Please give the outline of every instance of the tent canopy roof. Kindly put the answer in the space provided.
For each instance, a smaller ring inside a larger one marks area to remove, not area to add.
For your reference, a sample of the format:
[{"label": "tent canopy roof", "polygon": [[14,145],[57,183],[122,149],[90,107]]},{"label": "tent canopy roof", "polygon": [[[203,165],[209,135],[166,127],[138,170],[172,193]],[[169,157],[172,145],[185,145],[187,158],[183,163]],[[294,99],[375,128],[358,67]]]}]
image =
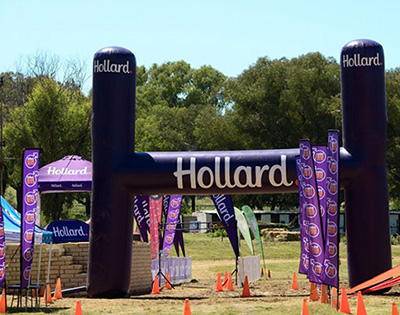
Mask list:
[{"label": "tent canopy roof", "polygon": [[43,193],[68,192],[91,191],[92,179],[92,163],[77,155],[70,155],[51,163],[39,169],[38,182],[39,191]]}]

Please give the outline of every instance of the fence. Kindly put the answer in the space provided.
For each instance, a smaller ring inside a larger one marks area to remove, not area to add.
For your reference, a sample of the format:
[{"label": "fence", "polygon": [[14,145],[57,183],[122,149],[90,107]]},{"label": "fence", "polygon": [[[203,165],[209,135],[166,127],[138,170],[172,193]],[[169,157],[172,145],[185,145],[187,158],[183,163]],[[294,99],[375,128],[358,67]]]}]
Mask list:
[{"label": "fence", "polygon": [[254,282],[260,279],[261,278],[260,265],[260,256],[255,256],[239,257],[238,262],[238,285],[242,286],[244,282],[245,276],[249,277],[248,278],[248,283]]},{"label": "fence", "polygon": [[[173,257],[161,259],[161,271],[165,276],[169,273],[171,283],[174,284],[186,283],[191,281],[192,267],[191,260],[191,256],[187,257]],[[152,261],[152,276],[154,281],[155,276],[159,270],[159,261],[160,260],[156,259]],[[161,275],[161,282],[164,282],[164,279]]]}]

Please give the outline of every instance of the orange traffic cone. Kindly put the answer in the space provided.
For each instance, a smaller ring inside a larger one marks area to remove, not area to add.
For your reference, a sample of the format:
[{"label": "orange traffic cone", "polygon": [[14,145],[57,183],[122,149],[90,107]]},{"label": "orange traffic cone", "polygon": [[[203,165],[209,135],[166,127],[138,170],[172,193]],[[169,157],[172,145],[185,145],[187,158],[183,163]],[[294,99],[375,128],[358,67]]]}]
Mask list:
[{"label": "orange traffic cone", "polygon": [[151,294],[160,294],[160,292],[158,280],[158,276],[156,275],[154,279],[153,286],[153,288]]},{"label": "orange traffic cone", "polygon": [[0,304],[0,314],[6,314],[7,312],[7,307],[5,290],[4,288],[1,295]]},{"label": "orange traffic cone", "polygon": [[269,269],[268,272],[268,278],[271,279],[271,273]]},{"label": "orange traffic cone", "polygon": [[261,277],[265,276],[264,275],[264,271],[262,267],[261,269]]},{"label": "orange traffic cone", "polygon": [[350,308],[349,304],[346,290],[344,286],[342,287],[341,296],[340,309],[340,313],[351,314],[352,314]]},{"label": "orange traffic cone", "polygon": [[185,305],[183,315],[191,315],[191,310],[190,308],[189,299],[185,299]]},{"label": "orange traffic cone", "polygon": [[338,293],[337,289],[338,288],[332,287],[331,292],[331,306],[335,309],[337,310],[338,308]]},{"label": "orange traffic cone", "polygon": [[54,304],[54,301],[52,299],[50,285],[48,284],[45,291],[43,298],[42,303],[50,304]]},{"label": "orange traffic cone", "polygon": [[225,272],[223,284],[223,287],[226,288],[228,283],[228,273],[226,270]]},{"label": "orange traffic cone", "polygon": [[79,299],[76,304],[76,306],[75,315],[82,315],[81,302]]},{"label": "orange traffic cone", "polygon": [[246,275],[245,278],[243,287],[243,291],[241,297],[251,297],[250,291],[249,289],[248,278]]},{"label": "orange traffic cone", "polygon": [[303,304],[302,308],[301,315],[310,315],[308,306],[307,301],[307,299],[303,299]]},{"label": "orange traffic cone", "polygon": [[227,284],[227,291],[234,291],[233,283],[231,273],[229,273]]},{"label": "orange traffic cone", "polygon": [[171,285],[169,273],[167,271],[166,279],[164,287],[164,290],[168,290],[172,289],[172,286]]},{"label": "orange traffic cone", "polygon": [[219,292],[223,291],[222,283],[221,281],[221,277],[220,273],[218,273],[216,287],[214,291],[215,292]]},{"label": "orange traffic cone", "polygon": [[57,281],[54,294],[53,299],[55,300],[64,298],[62,296],[61,282],[61,279],[59,278],[58,277]]},{"label": "orange traffic cone", "polygon": [[312,301],[318,301],[319,299],[319,295],[316,283],[312,282],[311,281],[310,295],[309,300]]},{"label": "orange traffic cone", "polygon": [[392,315],[399,315],[399,313],[395,302],[393,302],[392,305]]},{"label": "orange traffic cone", "polygon": [[298,284],[297,279],[296,272],[293,272],[292,284],[291,289],[294,290],[298,290],[299,288],[298,289]]},{"label": "orange traffic cone", "polygon": [[361,292],[362,291],[358,291],[357,300],[357,315],[367,315],[363,300]]},{"label": "orange traffic cone", "polygon": [[325,284],[322,284],[321,289],[321,293],[320,302],[324,304],[329,304],[329,298],[327,294],[327,288]]}]

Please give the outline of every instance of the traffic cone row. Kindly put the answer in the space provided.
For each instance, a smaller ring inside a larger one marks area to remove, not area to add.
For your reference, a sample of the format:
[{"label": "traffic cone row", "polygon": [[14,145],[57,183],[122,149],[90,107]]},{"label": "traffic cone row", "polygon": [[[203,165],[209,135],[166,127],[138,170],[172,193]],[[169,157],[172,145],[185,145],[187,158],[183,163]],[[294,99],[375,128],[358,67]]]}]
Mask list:
[{"label": "traffic cone row", "polygon": [[[245,278],[243,286],[243,291],[241,297],[251,297],[250,291],[249,288],[248,278],[246,275]],[[217,278],[216,288],[215,288],[214,292],[222,292],[223,290],[223,286],[221,281],[221,277],[220,273],[218,273]],[[226,283],[226,290],[229,291],[234,291],[233,283],[231,274],[230,272],[227,280]]]}]

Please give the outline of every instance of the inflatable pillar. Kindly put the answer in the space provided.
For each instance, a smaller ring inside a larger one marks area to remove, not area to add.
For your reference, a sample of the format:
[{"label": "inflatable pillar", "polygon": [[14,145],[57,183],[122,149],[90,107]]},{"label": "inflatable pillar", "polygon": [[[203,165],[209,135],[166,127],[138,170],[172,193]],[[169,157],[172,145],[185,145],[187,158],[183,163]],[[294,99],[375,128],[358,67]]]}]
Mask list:
[{"label": "inflatable pillar", "polygon": [[348,269],[350,286],[355,286],[392,267],[389,218],[388,191],[386,173],[386,154],[387,122],[384,59],[383,49],[381,45],[371,40],[355,40],[345,45],[341,53],[342,112],[343,118],[343,146],[350,153],[353,167],[356,171],[352,180],[345,188],[345,198],[347,234]]},{"label": "inflatable pillar", "polygon": [[136,63],[134,55],[126,49],[110,47],[99,51],[94,55],[93,74],[93,92],[92,145],[93,179],[90,242],[88,280],[88,294],[93,297],[122,297],[129,291],[131,265],[133,214],[131,210],[133,201],[131,193],[121,183],[117,178],[116,169],[134,150],[135,102],[135,85]]}]

